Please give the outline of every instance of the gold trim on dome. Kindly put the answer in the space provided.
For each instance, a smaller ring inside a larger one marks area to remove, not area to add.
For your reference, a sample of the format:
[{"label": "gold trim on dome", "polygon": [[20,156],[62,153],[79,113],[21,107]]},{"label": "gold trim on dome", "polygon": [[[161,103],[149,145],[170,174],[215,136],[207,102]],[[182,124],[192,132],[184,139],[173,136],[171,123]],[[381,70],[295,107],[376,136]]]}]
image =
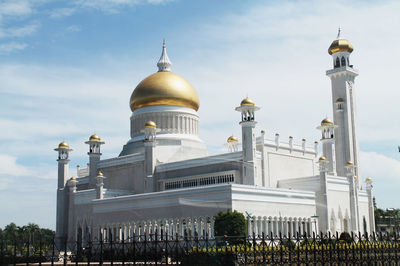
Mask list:
[{"label": "gold trim on dome", "polygon": [[94,134],[90,136],[89,141],[101,141],[101,138],[96,134]]},{"label": "gold trim on dome", "polygon": [[156,123],[152,121],[147,121],[145,124],[145,128],[156,128]]},{"label": "gold trim on dome", "polygon": [[58,147],[59,148],[64,148],[68,149],[69,148],[69,144],[66,142],[64,141],[60,143]]},{"label": "gold trim on dome", "polygon": [[326,118],[321,121],[321,126],[328,125],[333,125],[334,124],[333,121],[328,118]]},{"label": "gold trim on dome", "polygon": [[243,106],[249,105],[254,106],[255,104],[255,102],[249,98],[247,96],[246,98],[242,100],[240,105]]},{"label": "gold trim on dome", "polygon": [[158,72],[151,75],[139,83],[133,92],[130,99],[130,107],[132,111],[146,106],[165,105],[181,106],[191,108],[197,111],[199,108],[200,103],[198,95],[194,88],[183,77],[168,71],[161,71],[163,72]]},{"label": "gold trim on dome", "polygon": [[238,142],[238,138],[234,136],[230,136],[227,140],[228,143],[234,142]]},{"label": "gold trim on dome", "polygon": [[351,53],[354,49],[353,45],[347,40],[343,39],[338,39],[333,41],[328,50],[328,52],[331,56],[333,53],[342,52],[347,52]]}]

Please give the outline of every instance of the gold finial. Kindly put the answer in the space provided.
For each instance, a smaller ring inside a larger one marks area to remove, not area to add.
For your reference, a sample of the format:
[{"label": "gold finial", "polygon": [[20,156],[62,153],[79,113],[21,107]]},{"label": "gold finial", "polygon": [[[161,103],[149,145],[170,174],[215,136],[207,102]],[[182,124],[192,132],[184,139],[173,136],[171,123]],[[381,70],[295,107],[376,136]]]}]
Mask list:
[{"label": "gold finial", "polygon": [[338,31],[337,38],[335,39],[340,39],[341,37],[341,29],[339,26]]}]

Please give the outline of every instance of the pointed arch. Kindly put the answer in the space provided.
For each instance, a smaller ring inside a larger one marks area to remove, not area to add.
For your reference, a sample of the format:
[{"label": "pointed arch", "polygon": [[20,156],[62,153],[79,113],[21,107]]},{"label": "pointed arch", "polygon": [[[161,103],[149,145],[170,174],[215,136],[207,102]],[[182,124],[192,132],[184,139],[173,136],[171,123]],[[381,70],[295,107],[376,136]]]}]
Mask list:
[{"label": "pointed arch", "polygon": [[341,61],[341,66],[346,66],[346,61],[344,56],[342,56]]}]

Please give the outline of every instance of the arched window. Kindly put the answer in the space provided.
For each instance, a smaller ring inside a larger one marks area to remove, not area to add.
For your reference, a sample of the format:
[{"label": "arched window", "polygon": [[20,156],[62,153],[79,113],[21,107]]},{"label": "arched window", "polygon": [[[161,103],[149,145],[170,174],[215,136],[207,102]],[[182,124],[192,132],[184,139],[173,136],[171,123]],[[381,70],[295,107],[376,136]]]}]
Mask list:
[{"label": "arched window", "polygon": [[341,66],[345,66],[346,65],[346,61],[344,57],[345,56],[342,56],[341,61]]},{"label": "arched window", "polygon": [[334,66],[335,68],[340,67],[340,61],[338,56],[336,59],[336,61]]}]

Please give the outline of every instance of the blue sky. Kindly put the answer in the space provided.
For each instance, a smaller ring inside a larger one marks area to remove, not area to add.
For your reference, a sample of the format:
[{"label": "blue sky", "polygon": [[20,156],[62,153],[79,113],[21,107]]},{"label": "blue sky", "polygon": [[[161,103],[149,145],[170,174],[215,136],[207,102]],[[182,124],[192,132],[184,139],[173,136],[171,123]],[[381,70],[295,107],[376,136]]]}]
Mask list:
[{"label": "blue sky", "polygon": [[129,98],[134,88],[143,78],[156,71],[156,63],[160,55],[162,39],[166,37],[168,53],[173,65],[173,71],[185,77],[197,90],[200,96],[201,136],[208,146],[210,153],[225,152],[224,142],[230,134],[240,135],[239,116],[233,109],[248,94],[262,108],[258,117],[258,130],[264,129],[269,139],[278,131],[282,138],[292,136],[299,142],[304,136],[310,144],[320,136],[315,128],[326,115],[331,116],[331,93],[330,82],[324,72],[331,67],[331,58],[326,51],[341,26],[344,35],[356,47],[350,60],[361,73],[356,82],[356,90],[362,179],[372,176],[378,205],[383,208],[400,207],[397,194],[400,187],[400,155],[396,150],[400,140],[398,71],[400,36],[399,2],[393,1],[192,1],[174,0],[74,0],[70,1],[32,0],[0,0],[0,227],[12,222],[19,224],[34,222],[53,228],[55,223],[56,154],[53,150],[61,140],[66,140],[74,150],[71,155],[70,174],[76,176],[75,165],[85,166],[88,160],[84,141],[95,132],[104,139],[103,159],[117,156],[129,136]]}]

